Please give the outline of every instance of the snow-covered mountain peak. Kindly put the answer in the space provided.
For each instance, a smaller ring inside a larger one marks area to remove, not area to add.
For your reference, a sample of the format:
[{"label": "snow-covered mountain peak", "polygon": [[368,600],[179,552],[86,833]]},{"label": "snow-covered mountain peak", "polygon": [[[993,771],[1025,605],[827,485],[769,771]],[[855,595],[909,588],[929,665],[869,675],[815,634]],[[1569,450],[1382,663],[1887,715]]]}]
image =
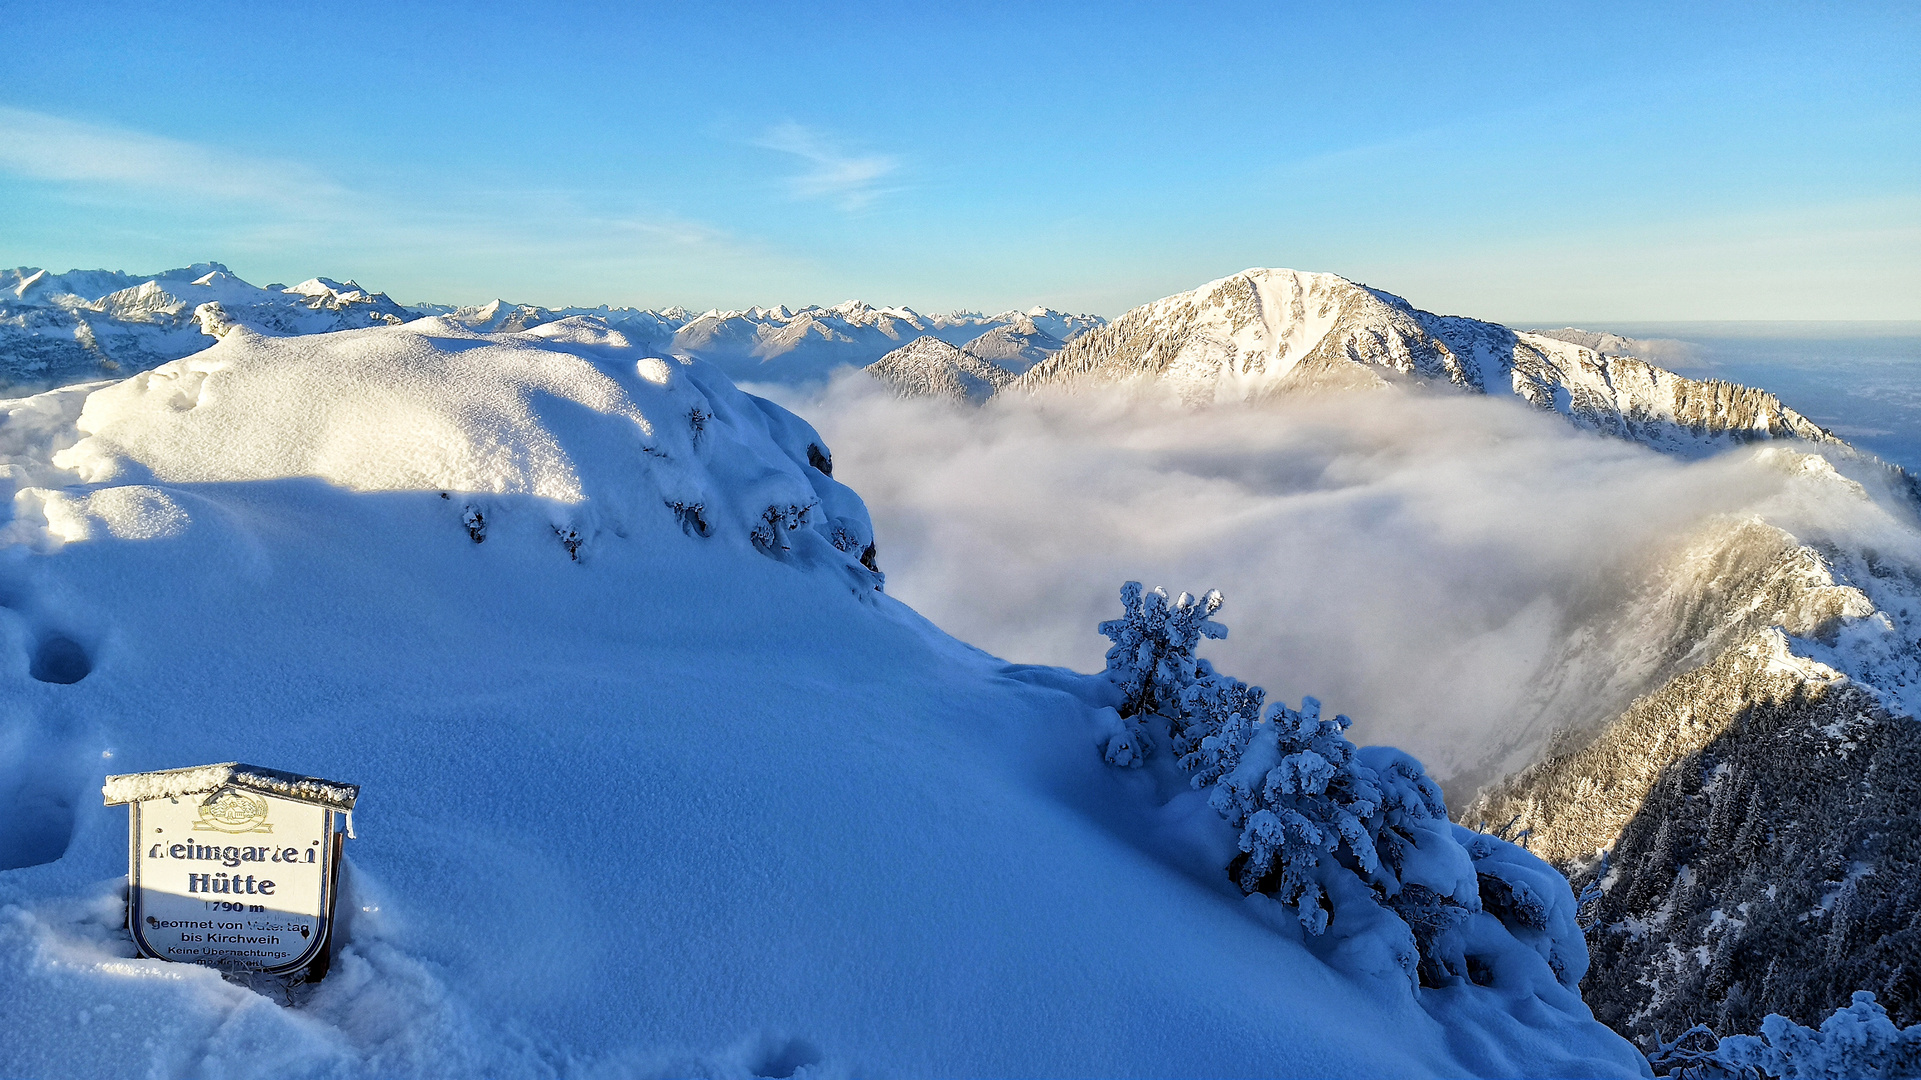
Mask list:
[{"label": "snow-covered mountain peak", "polygon": [[1434,315],[1397,296],[1330,274],[1257,267],[1133,309],[1106,326],[1080,336],[1011,385],[1021,391],[1089,382],[1131,382],[1163,385],[1191,404],[1249,400],[1302,388],[1370,386],[1409,380],[1476,393],[1513,394],[1542,409],[1560,412],[1582,426],[1640,441],[1670,452],[1689,453],[1756,439],[1789,438],[1834,444],[1835,438],[1763,391],[1716,381],[1687,379],[1635,357],[1600,353],[1588,345],[1463,317]]},{"label": "snow-covered mountain peak", "polygon": [[286,288],[284,292],[304,296],[349,301],[367,296],[369,292],[351,279],[343,282],[324,277],[315,277]]},{"label": "snow-covered mountain peak", "polygon": [[0,287],[12,293],[15,298],[21,298],[36,285],[47,278],[48,272],[43,269],[23,268],[0,271]]},{"label": "snow-covered mountain peak", "polygon": [[863,370],[891,385],[903,396],[936,396],[958,401],[978,404],[1015,378],[1015,373],[932,335],[923,335],[884,356]]}]

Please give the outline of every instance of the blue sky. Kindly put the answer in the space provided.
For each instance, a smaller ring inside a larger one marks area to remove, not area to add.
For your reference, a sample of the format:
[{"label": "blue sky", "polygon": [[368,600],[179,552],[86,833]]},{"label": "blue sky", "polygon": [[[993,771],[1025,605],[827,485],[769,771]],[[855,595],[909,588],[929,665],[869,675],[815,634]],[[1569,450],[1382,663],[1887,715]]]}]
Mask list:
[{"label": "blue sky", "polygon": [[948,5],[31,5],[0,0],[8,61],[0,92],[0,264],[145,270],[216,258],[255,282],[346,275],[403,299],[710,306],[867,300],[933,309],[1046,305],[1107,314],[1257,264],[1328,270],[1404,295],[1422,307],[1506,319],[1921,319],[1921,7],[1912,4]]}]

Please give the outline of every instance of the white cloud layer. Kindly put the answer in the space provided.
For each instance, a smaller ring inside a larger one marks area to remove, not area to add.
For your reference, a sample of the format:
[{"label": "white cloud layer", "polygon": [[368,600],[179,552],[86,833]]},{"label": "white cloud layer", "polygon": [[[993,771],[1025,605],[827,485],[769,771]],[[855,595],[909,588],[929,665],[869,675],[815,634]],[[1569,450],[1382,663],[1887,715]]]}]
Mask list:
[{"label": "white cloud layer", "polygon": [[797,157],[806,165],[806,170],[788,179],[791,193],[798,199],[831,201],[845,210],[860,209],[889,189],[880,186],[880,181],[898,171],[900,162],[895,157],[879,154],[858,155],[845,152],[831,139],[804,125],[786,123],[770,129],[755,141],[756,145]]},{"label": "white cloud layer", "polygon": [[1513,402],[1389,392],[1315,397],[1199,412],[1118,395],[996,399],[977,413],[889,395],[859,375],[836,382],[821,399],[788,402],[817,424],[835,452],[836,475],[862,493],[874,515],[889,591],[955,635],[1010,660],[1098,670],[1108,643],[1093,627],[1118,613],[1117,587],[1127,578],[1195,592],[1221,588],[1231,638],[1202,647],[1219,667],[1294,702],[1307,693],[1356,718],[1359,739],[1405,746],[1445,776],[1474,766],[1526,721],[1552,655],[1584,617],[1621,597],[1642,568],[1711,515],[1750,509],[1780,490],[1783,477],[1740,454],[1689,464],[1576,430]]}]

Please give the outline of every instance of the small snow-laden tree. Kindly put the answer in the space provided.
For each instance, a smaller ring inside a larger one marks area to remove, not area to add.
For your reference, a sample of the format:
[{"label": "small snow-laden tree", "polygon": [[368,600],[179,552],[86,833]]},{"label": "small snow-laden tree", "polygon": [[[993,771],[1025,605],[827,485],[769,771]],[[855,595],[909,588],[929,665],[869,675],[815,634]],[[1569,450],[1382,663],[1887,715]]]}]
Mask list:
[{"label": "small snow-laden tree", "polygon": [[1788,1078],[1909,1078],[1921,1076],[1921,1024],[1898,1029],[1871,991],[1855,991],[1850,1005],[1838,1009],[1814,1030],[1774,1013],[1763,1019],[1760,1036],[1730,1036],[1721,1040],[1714,1056],[1732,1069],[1751,1068],[1766,1076]]},{"label": "small snow-laden tree", "polygon": [[1855,991],[1850,1005],[1836,1009],[1817,1029],[1802,1026],[1779,1014],[1769,1014],[1762,1022],[1760,1035],[1730,1035],[1716,1040],[1707,1026],[1698,1025],[1671,1041],[1662,1041],[1647,1055],[1657,1075],[1690,1080],[1777,1080],[1868,1080],[1921,1077],[1921,1024],[1899,1029],[1871,991]]},{"label": "small snow-laden tree", "polygon": [[1208,618],[1223,605],[1219,591],[1210,591],[1198,599],[1185,592],[1171,602],[1163,587],[1144,593],[1139,582],[1125,582],[1120,593],[1124,609],[1122,618],[1101,623],[1097,629],[1114,643],[1106,654],[1106,676],[1120,688],[1124,700],[1119,709],[1123,717],[1158,713],[1176,718],[1184,690],[1195,681],[1200,661],[1194,651],[1202,638],[1225,639],[1227,628]]},{"label": "small snow-laden tree", "polygon": [[1319,701],[1307,696],[1298,711],[1276,701],[1260,716],[1266,692],[1218,671],[1193,653],[1202,637],[1223,638],[1227,631],[1207,618],[1222,606],[1218,593],[1169,601],[1164,590],[1144,594],[1136,581],[1123,587],[1124,617],[1099,627],[1112,642],[1106,671],[1126,703],[1107,720],[1121,729],[1105,742],[1109,763],[1139,766],[1149,744],[1141,720],[1164,716],[1179,765],[1238,834],[1239,853],[1226,869],[1241,889],[1287,903],[1309,935],[1331,934],[1331,951],[1365,970],[1402,970],[1418,984],[1434,986],[1465,982],[1570,995],[1589,963],[1572,892],[1552,867],[1513,844],[1452,825],[1439,787],[1412,756],[1387,747],[1358,747],[1347,738],[1348,717],[1323,718]]},{"label": "small snow-laden tree", "polygon": [[1328,888],[1328,875],[1351,875],[1406,926],[1414,948],[1405,958],[1409,976],[1431,985],[1469,974],[1455,928],[1481,905],[1472,860],[1452,833],[1441,791],[1412,756],[1387,747],[1357,748],[1346,736],[1348,717],[1323,718],[1319,701],[1307,696],[1298,711],[1276,702],[1264,719],[1249,725],[1237,715],[1217,734],[1204,738],[1195,779],[1199,787],[1217,773],[1209,803],[1240,831],[1240,854],[1228,868],[1243,892],[1261,892],[1293,907],[1303,927],[1314,936],[1327,932],[1336,904]]},{"label": "small snow-laden tree", "polygon": [[[1582,901],[1576,898],[1566,878],[1554,867],[1517,844],[1499,836],[1454,825],[1452,831],[1472,861],[1483,912],[1495,922],[1488,934],[1471,929],[1465,948],[1470,979],[1477,982],[1491,982],[1498,971],[1476,972],[1475,965],[1501,966],[1504,945],[1517,944],[1539,954],[1558,983],[1574,991],[1587,973],[1590,959],[1582,921]],[[1497,934],[1505,941],[1488,941]]]},{"label": "small snow-laden tree", "polygon": [[1195,787],[1204,787],[1223,776],[1218,759],[1209,759],[1204,749],[1205,740],[1230,728],[1249,724],[1258,718],[1265,696],[1263,689],[1215,671],[1209,662],[1203,659],[1197,662],[1195,679],[1181,693],[1177,718],[1170,719],[1170,734],[1174,753],[1181,767],[1195,774]]}]

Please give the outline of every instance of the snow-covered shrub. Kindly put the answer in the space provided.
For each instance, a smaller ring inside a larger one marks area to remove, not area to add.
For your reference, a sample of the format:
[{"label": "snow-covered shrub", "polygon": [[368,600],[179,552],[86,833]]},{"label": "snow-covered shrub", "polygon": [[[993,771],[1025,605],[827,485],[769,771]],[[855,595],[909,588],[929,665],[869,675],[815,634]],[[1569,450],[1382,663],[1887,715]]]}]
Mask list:
[{"label": "snow-covered shrub", "polygon": [[486,522],[483,512],[478,508],[470,504],[464,508],[463,523],[473,543],[477,544],[484,543],[486,532]]},{"label": "snow-covered shrub", "polygon": [[1580,905],[1565,878],[1552,866],[1519,845],[1497,836],[1455,825],[1452,833],[1471,858],[1482,909],[1497,920],[1507,935],[1540,955],[1560,984],[1575,988],[1587,972],[1590,958],[1580,920]]},{"label": "snow-covered shrub", "polygon": [[1172,602],[1162,587],[1143,594],[1140,582],[1129,581],[1121,589],[1124,617],[1099,624],[1099,632],[1114,642],[1106,655],[1106,676],[1120,688],[1124,701],[1120,709],[1123,716],[1158,713],[1172,715],[1180,706],[1183,691],[1196,679],[1198,662],[1194,649],[1202,638],[1226,638],[1226,628],[1208,619],[1223,603],[1217,590],[1198,599],[1185,592]]},{"label": "snow-covered shrub", "polygon": [[750,539],[763,553],[774,554],[790,550],[792,546],[787,534],[812,524],[817,503],[790,503],[786,505],[770,505],[762,511],[759,523],[750,531]]},{"label": "snow-covered shrub", "polygon": [[666,503],[679,522],[683,532],[690,536],[708,537],[712,535],[712,527],[704,516],[705,504],[701,502],[680,500],[673,500]]},{"label": "snow-covered shrub", "polygon": [[[1265,719],[1204,740],[1203,759],[1213,754],[1217,770],[1232,756],[1235,765],[1215,782],[1209,803],[1240,831],[1241,853],[1229,869],[1244,892],[1264,892],[1293,907],[1309,933],[1324,933],[1333,907],[1322,877],[1327,873],[1352,873],[1408,924],[1418,946],[1430,945],[1462,915],[1479,908],[1479,893],[1469,855],[1453,837],[1440,790],[1412,757],[1391,748],[1358,748],[1345,737],[1348,717],[1322,718],[1319,702],[1309,696],[1298,711],[1276,702]],[[1228,742],[1245,732],[1246,742],[1236,750]]]},{"label": "snow-covered shrub", "polygon": [[1720,1053],[1723,1059],[1736,1066],[1747,1066],[1784,1077],[1848,1077],[1881,1078],[1921,1076],[1921,1023],[1898,1029],[1871,991],[1855,991],[1850,1005],[1836,1010],[1816,1029],[1807,1028],[1776,1014],[1763,1019],[1761,1036],[1733,1036],[1721,1041]]},{"label": "snow-covered shrub", "polygon": [[1203,784],[1211,784],[1221,776],[1218,759],[1208,759],[1204,750],[1206,738],[1252,722],[1259,716],[1265,695],[1265,690],[1214,670],[1206,659],[1197,662],[1195,679],[1180,694],[1178,716],[1170,718],[1170,735],[1174,754],[1182,768],[1209,774]]},{"label": "snow-covered shrub", "polygon": [[1661,1042],[1648,1058],[1659,1075],[1690,1080],[1730,1080],[1734,1078],[1857,1080],[1921,1077],[1921,1024],[1898,1029],[1871,991],[1855,991],[1850,1005],[1837,1009],[1815,1030],[1775,1013],[1764,1018],[1760,1035],[1731,1035],[1716,1042],[1705,1025],[1694,1027],[1671,1042]]}]

